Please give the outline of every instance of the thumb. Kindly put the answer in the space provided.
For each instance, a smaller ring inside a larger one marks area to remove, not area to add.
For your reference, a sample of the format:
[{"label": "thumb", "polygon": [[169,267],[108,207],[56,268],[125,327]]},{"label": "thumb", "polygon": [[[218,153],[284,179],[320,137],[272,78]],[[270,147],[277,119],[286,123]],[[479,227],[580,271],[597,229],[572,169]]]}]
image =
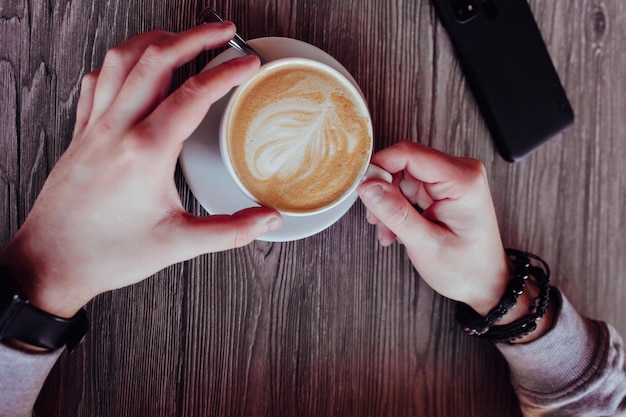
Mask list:
[{"label": "thumb", "polygon": [[415,209],[398,188],[390,184],[380,181],[365,181],[358,189],[358,193],[362,201],[369,211],[407,246],[416,241],[424,240],[420,237],[430,232],[431,225],[429,221],[422,217]]},{"label": "thumb", "polygon": [[231,215],[194,216],[187,213],[180,228],[181,237],[185,242],[185,248],[183,256],[187,259],[206,253],[216,252],[243,246],[248,244],[265,233],[275,230],[282,225],[282,217],[278,212],[272,209],[261,207],[254,207],[239,211]]}]

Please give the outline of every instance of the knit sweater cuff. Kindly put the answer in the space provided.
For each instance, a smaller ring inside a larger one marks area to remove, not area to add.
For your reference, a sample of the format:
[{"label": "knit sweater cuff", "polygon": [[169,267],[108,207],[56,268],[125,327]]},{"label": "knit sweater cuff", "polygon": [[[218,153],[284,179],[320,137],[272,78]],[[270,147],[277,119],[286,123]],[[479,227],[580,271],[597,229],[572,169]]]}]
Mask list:
[{"label": "knit sweater cuff", "polygon": [[0,391],[0,416],[30,416],[36,399],[50,371],[63,351],[63,348],[49,353],[29,353],[12,348],[0,343],[0,379],[2,387]]},{"label": "knit sweater cuff", "polygon": [[608,331],[600,323],[580,316],[565,297],[559,291],[560,301],[560,308],[556,315],[555,323],[550,331],[538,339],[528,343],[516,344],[500,344],[496,345],[509,364],[513,385],[538,394],[546,394],[558,392],[568,388],[573,388],[577,381],[583,381],[587,373],[592,372],[598,358],[606,348],[601,346],[601,332]]}]

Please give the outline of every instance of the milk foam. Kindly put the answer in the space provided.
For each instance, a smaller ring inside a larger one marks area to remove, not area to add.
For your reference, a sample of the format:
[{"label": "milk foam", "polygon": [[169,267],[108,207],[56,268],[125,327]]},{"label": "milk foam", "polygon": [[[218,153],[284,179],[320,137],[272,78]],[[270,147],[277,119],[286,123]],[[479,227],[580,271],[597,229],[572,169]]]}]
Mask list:
[{"label": "milk foam", "polygon": [[306,176],[313,175],[317,165],[314,161],[322,161],[333,155],[335,150],[347,148],[350,153],[355,147],[357,140],[339,119],[332,103],[309,97],[299,92],[291,91],[271,105],[259,111],[251,124],[246,148],[246,159],[255,178],[261,180],[275,177],[285,180],[297,174]]},{"label": "milk foam", "polygon": [[357,105],[359,98],[335,80],[317,70],[289,67],[275,72],[251,85],[238,101],[241,108],[234,110],[237,117],[229,131],[229,145],[234,168],[244,185],[263,203],[276,208],[291,211],[310,210],[328,205],[340,197],[355,182],[367,163],[371,144],[369,128],[369,120],[363,110]]}]

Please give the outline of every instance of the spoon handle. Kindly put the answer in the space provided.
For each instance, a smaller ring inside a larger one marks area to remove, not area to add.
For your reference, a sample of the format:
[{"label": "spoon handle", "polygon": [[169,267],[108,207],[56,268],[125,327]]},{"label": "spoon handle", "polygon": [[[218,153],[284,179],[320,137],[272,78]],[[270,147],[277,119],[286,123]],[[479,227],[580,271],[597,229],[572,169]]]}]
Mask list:
[{"label": "spoon handle", "polygon": [[[256,55],[260,60],[261,64],[265,64],[267,60],[253,48],[236,32],[234,38],[230,40],[228,44],[232,47],[243,53],[248,54]],[[219,22],[224,21],[220,14],[213,9],[207,6],[200,14],[197,19],[197,24],[205,24],[213,22]]]}]

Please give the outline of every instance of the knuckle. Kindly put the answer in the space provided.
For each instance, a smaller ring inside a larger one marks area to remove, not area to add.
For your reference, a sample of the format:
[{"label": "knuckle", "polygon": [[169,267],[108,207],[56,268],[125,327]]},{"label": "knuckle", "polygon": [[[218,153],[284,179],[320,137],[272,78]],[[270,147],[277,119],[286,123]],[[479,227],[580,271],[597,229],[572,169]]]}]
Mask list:
[{"label": "knuckle", "polygon": [[202,82],[196,77],[191,77],[183,83],[179,90],[181,98],[192,97],[198,94],[202,91],[204,86]]},{"label": "knuckle", "polygon": [[196,92],[199,90],[203,89],[204,85],[204,84],[199,78],[200,77],[195,77],[191,77],[184,82],[182,86],[183,89],[190,92]]},{"label": "knuckle", "polygon": [[122,65],[125,61],[125,53],[121,47],[117,46],[110,49],[106,52],[103,64],[103,67],[113,67]]},{"label": "knuckle", "polygon": [[83,76],[81,80],[81,88],[83,89],[88,88],[92,86],[97,82],[98,77],[98,73],[99,72],[95,71],[84,75]]},{"label": "knuckle", "polygon": [[390,206],[388,210],[387,222],[389,226],[393,227],[397,227],[402,225],[406,223],[409,217],[410,213],[408,204],[404,204],[400,201],[396,201]]},{"label": "knuckle", "polygon": [[152,44],[147,47],[142,56],[140,60],[143,64],[151,66],[154,65],[163,65],[163,61],[167,58],[167,49],[159,44]]},{"label": "knuckle", "polygon": [[107,117],[102,117],[94,127],[94,134],[96,138],[101,139],[108,139],[114,137],[116,134],[115,123]]},{"label": "knuckle", "polygon": [[206,91],[205,85],[196,77],[192,77],[187,80],[170,96],[170,100],[173,102],[172,106],[180,107],[189,106],[190,101],[200,97],[204,97],[211,100],[211,91]]},{"label": "knuckle", "polygon": [[471,185],[481,184],[487,181],[487,173],[486,169],[484,165],[480,160],[472,158],[460,158],[461,166],[462,171],[463,169],[463,176],[466,180],[466,184]]},{"label": "knuckle", "polygon": [[252,241],[253,237],[250,228],[235,228],[232,238],[233,247],[241,247],[246,245]]},{"label": "knuckle", "polygon": [[126,140],[127,141],[122,141],[120,146],[116,148],[117,150],[116,155],[117,163],[119,167],[131,167],[135,165],[140,158],[144,151],[138,143],[134,141]]},{"label": "knuckle", "polygon": [[239,247],[247,245],[260,235],[261,229],[260,231],[261,226],[258,221],[254,216],[250,216],[246,211],[242,211],[236,213],[231,216],[229,221],[230,225],[229,240],[233,248],[234,247]]},{"label": "knuckle", "polygon": [[486,175],[486,169],[484,165],[480,160],[473,158],[466,158],[465,161],[467,165],[470,170],[474,175],[479,176]]}]

